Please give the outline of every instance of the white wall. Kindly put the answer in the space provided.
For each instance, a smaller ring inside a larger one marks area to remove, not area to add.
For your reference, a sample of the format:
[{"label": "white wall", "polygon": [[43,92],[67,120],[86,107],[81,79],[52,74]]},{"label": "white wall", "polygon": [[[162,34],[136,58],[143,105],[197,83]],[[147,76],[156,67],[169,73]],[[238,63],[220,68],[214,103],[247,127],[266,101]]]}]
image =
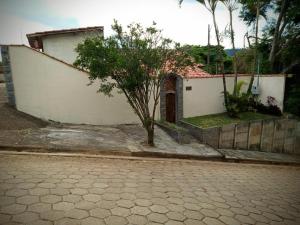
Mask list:
[{"label": "white wall", "polygon": [[[187,117],[200,116],[204,115],[221,113],[225,111],[223,96],[223,88],[222,77],[217,77],[215,78],[210,78],[184,79],[183,84],[183,107],[184,111],[182,116]],[[260,88],[260,97],[261,102],[265,104],[268,96],[273,96],[277,100],[279,108],[283,109],[284,96],[285,78],[283,75],[265,75],[260,77],[259,90]],[[234,77],[226,77],[227,86],[228,90],[232,92],[233,88],[234,81]],[[238,80],[244,80],[248,84],[250,80],[250,76],[241,76]],[[191,86],[193,90],[187,91],[186,89],[187,86]],[[244,91],[246,91],[247,86],[246,84],[243,88]],[[256,84],[256,78],[253,84]]]},{"label": "white wall", "polygon": [[51,58],[41,53],[24,46],[10,46],[9,48],[17,109],[34,116],[47,120],[51,120],[68,123],[104,125],[134,123],[139,123],[139,120],[127,102],[125,96],[117,93],[112,98],[96,92],[99,85],[86,86],[89,83],[88,74]]},{"label": "white wall", "polygon": [[99,35],[103,36],[103,33],[97,32],[81,32],[79,33],[74,33],[55,35],[47,36],[43,38],[43,46],[44,52],[59,59],[71,64],[75,61],[77,54],[75,51],[75,49],[79,43],[83,42],[87,37],[91,37]]}]

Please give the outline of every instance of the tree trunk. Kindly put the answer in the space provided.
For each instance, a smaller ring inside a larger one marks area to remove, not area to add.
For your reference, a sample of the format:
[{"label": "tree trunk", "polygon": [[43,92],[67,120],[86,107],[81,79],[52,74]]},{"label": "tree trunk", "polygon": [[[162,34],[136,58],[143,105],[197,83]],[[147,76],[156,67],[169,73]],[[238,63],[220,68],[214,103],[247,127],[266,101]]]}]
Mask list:
[{"label": "tree trunk", "polygon": [[223,86],[224,98],[224,102],[226,109],[228,105],[227,94],[227,89],[225,76],[224,69],[224,65],[222,53],[221,48],[220,42],[219,31],[217,25],[214,10],[212,14],[213,16],[213,20],[215,31],[218,46],[218,50],[221,63],[221,68],[222,76]]},{"label": "tree trunk", "polygon": [[234,91],[233,93],[235,97],[237,94],[237,89],[236,91],[237,85],[237,81],[238,77],[237,70],[237,63],[236,52],[234,38],[233,22],[232,19],[232,11],[231,9],[229,10],[230,16],[230,26],[231,38],[232,46],[234,54],[233,62],[234,76],[235,74],[234,85]]},{"label": "tree trunk", "polygon": [[147,128],[147,144],[150,146],[154,146],[154,127],[150,126]]},{"label": "tree trunk", "polygon": [[274,71],[275,57],[276,50],[278,43],[279,38],[280,36],[279,34],[280,30],[280,26],[283,18],[286,12],[287,6],[287,0],[282,0],[280,13],[278,17],[275,29],[272,43],[271,48],[270,54],[269,55],[269,59],[270,65],[272,72]]},{"label": "tree trunk", "polygon": [[254,67],[251,76],[250,82],[248,87],[247,94],[250,95],[251,93],[252,88],[254,80],[254,77],[257,65],[257,61],[258,45],[258,27],[259,23],[260,9],[260,3],[258,0],[256,8],[256,24],[255,29],[256,27],[255,34],[255,43],[254,60]]}]

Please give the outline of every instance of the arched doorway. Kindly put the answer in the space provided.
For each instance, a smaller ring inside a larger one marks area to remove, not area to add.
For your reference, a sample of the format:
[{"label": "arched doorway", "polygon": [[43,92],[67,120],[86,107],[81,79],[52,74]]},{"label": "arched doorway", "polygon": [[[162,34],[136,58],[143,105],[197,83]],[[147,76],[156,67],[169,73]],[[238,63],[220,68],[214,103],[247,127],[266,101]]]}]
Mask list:
[{"label": "arched doorway", "polygon": [[182,118],[182,110],[183,112],[182,105],[182,79],[180,76],[174,75],[170,75],[166,77],[162,83],[161,88],[160,99],[161,119],[173,123],[175,123]]},{"label": "arched doorway", "polygon": [[166,107],[166,121],[173,123],[177,122],[176,121],[176,77],[174,76],[170,76],[166,78],[164,82],[165,95]]}]

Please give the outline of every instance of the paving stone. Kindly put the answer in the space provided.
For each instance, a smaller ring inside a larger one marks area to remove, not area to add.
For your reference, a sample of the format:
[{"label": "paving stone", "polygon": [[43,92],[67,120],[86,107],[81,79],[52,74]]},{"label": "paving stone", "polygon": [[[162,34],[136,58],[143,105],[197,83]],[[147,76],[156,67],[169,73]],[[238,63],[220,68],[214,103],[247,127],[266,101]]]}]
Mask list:
[{"label": "paving stone", "polygon": [[147,199],[135,199],[135,201],[134,201],[136,205],[141,206],[145,206],[145,207],[149,206],[153,205],[152,204],[151,200]]},{"label": "paving stone", "polygon": [[159,213],[167,213],[169,211],[166,207],[159,205],[153,205],[150,207],[151,211]]},{"label": "paving stone", "polygon": [[44,188],[32,188],[34,189],[30,189],[29,192],[31,195],[45,195],[49,194],[49,190]]},{"label": "paving stone", "polygon": [[87,211],[78,209],[72,209],[67,211],[66,210],[65,215],[66,217],[76,219],[81,219],[85,218],[89,216],[89,213]]},{"label": "paving stone", "polygon": [[208,225],[226,225],[224,223],[214,218],[207,217],[206,216],[203,220],[204,223]]},{"label": "paving stone", "polygon": [[29,182],[25,182],[23,183],[19,183],[17,186],[18,188],[23,189],[31,189],[35,187],[37,185],[34,183]]},{"label": "paving stone", "polygon": [[115,201],[120,199],[120,196],[118,194],[106,193],[102,195],[102,197],[104,200],[108,200]]},{"label": "paving stone", "polygon": [[39,217],[40,216],[36,213],[28,212],[23,212],[23,213],[16,215],[15,214],[12,218],[12,221],[23,223],[29,223],[33,221],[38,219]]},{"label": "paving stone", "polygon": [[98,207],[99,206],[100,208],[107,209],[111,209],[116,207],[117,205],[115,201],[112,201],[102,200],[96,203]]},{"label": "paving stone", "polygon": [[204,217],[204,215],[197,211],[187,210],[186,209],[183,213],[186,217],[191,219],[202,220]]},{"label": "paving stone", "polygon": [[93,202],[97,202],[101,200],[101,195],[91,194],[86,194],[88,195],[83,195],[83,199],[87,201]]},{"label": "paving stone", "polygon": [[117,203],[118,206],[126,208],[131,208],[135,205],[131,200],[121,199],[122,200],[118,200]]},{"label": "paving stone", "polygon": [[73,203],[67,202],[59,202],[54,204],[53,205],[53,209],[56,210],[70,210],[74,208],[75,207]]},{"label": "paving stone", "polygon": [[151,214],[147,215],[148,220],[151,221],[159,223],[166,223],[168,221],[168,217],[163,214],[157,213],[149,213]]},{"label": "paving stone", "polygon": [[26,195],[28,196],[23,196],[16,199],[16,202],[22,204],[28,205],[39,202],[39,198],[38,196],[34,196]]},{"label": "paving stone", "polygon": [[91,216],[103,219],[111,215],[110,211],[106,209],[96,208],[94,209],[92,209],[89,211]]},{"label": "paving stone", "polygon": [[95,203],[83,200],[84,201],[82,201],[75,203],[75,208],[86,210],[91,210],[89,209],[97,208],[97,205]]},{"label": "paving stone", "polygon": [[179,221],[174,220],[170,220],[166,222],[165,225],[184,225],[184,223]]},{"label": "paving stone", "polygon": [[62,188],[52,188],[54,189],[50,189],[51,194],[57,195],[61,196],[66,195],[70,193],[68,189]]},{"label": "paving stone", "polygon": [[201,221],[192,219],[188,219],[184,221],[184,224],[187,225],[204,225],[206,224]]},{"label": "paving stone", "polygon": [[84,195],[88,193],[89,192],[85,189],[81,188],[73,188],[75,189],[71,189],[70,192],[73,194],[80,195]]},{"label": "paving stone", "polygon": [[16,202],[16,198],[14,197],[4,196],[0,196],[0,206],[4,206],[12,204]]},{"label": "paving stone", "polygon": [[117,225],[127,225],[128,223],[127,219],[123,218],[124,217],[114,216],[110,216],[106,218],[105,219],[106,224]]},{"label": "paving stone", "polygon": [[62,199],[62,197],[57,195],[44,195],[46,196],[41,196],[40,198],[42,203],[43,202],[47,203],[51,203],[53,204],[61,201]]},{"label": "paving stone", "polygon": [[135,214],[139,215],[144,216],[148,215],[151,211],[146,207],[138,206],[134,206],[136,207],[131,208],[131,212],[134,214]]},{"label": "paving stone", "polygon": [[52,211],[48,211],[40,213],[41,220],[42,219],[53,221],[56,221],[63,218],[65,213],[63,212],[65,211],[50,210]]},{"label": "paving stone", "polygon": [[170,211],[179,212],[184,212],[182,211],[186,210],[183,206],[175,204],[169,204],[166,206]]},{"label": "paving stone", "polygon": [[41,188],[54,188],[57,186],[55,184],[51,183],[39,183],[37,186]]},{"label": "paving stone", "polygon": [[129,216],[131,213],[129,209],[121,207],[118,207],[111,209],[112,216],[113,215],[125,217]]},{"label": "paving stone", "polygon": [[41,220],[36,220],[31,222],[30,221],[30,225],[52,225],[53,223],[49,221]]},{"label": "paving stone", "polygon": [[74,203],[78,202],[82,200],[82,197],[79,195],[70,194],[68,195],[63,196],[63,201],[68,202]]},{"label": "paving stone", "polygon": [[81,220],[81,225],[106,225],[103,219],[96,218],[92,217],[89,217]]},{"label": "paving stone", "polygon": [[135,225],[142,225],[146,224],[148,220],[143,216],[137,215],[131,215],[127,217],[127,221],[128,220],[130,224]]},{"label": "paving stone", "polygon": [[235,218],[241,222],[243,224],[254,224],[255,222],[252,218],[247,216],[241,215],[236,215]]},{"label": "paving stone", "polygon": [[[272,213],[265,212],[264,214],[263,212],[263,216],[264,216],[273,221],[278,221],[279,222],[283,220],[278,216]],[[299,211],[298,214],[299,215],[300,215]]]},{"label": "paving stone", "polygon": [[0,214],[0,222],[1,224],[6,223],[11,219],[11,216],[10,215]]},{"label": "paving stone", "polygon": [[8,190],[6,193],[6,196],[18,197],[23,196],[29,193],[28,192],[27,190],[19,189],[10,189],[12,190]]},{"label": "paving stone", "polygon": [[5,206],[1,208],[1,213],[8,214],[17,214],[21,213],[25,211],[26,207],[25,205],[17,204],[10,204],[12,205]]},{"label": "paving stone", "polygon": [[204,216],[216,218],[220,216],[219,215],[215,210],[207,209],[203,209],[200,211]]},{"label": "paving stone", "polygon": [[182,214],[183,213],[176,212],[169,212],[166,214],[169,219],[179,221],[185,221],[183,220],[187,217]]},{"label": "paving stone", "polygon": [[219,216],[221,217],[217,218],[225,224],[234,225],[242,225],[241,222],[240,222],[237,220],[231,217],[227,216]]},{"label": "paving stone", "polygon": [[63,218],[57,221],[55,221],[54,225],[80,225],[81,223],[81,221],[79,220],[68,218]]}]

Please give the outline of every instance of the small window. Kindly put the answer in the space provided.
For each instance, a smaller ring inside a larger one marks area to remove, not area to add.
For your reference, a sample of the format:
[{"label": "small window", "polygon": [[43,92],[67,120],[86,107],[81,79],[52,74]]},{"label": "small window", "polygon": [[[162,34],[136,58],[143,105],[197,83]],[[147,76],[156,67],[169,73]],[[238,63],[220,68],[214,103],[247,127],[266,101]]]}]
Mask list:
[{"label": "small window", "polygon": [[192,90],[192,86],[186,86],[186,91],[188,91]]}]

